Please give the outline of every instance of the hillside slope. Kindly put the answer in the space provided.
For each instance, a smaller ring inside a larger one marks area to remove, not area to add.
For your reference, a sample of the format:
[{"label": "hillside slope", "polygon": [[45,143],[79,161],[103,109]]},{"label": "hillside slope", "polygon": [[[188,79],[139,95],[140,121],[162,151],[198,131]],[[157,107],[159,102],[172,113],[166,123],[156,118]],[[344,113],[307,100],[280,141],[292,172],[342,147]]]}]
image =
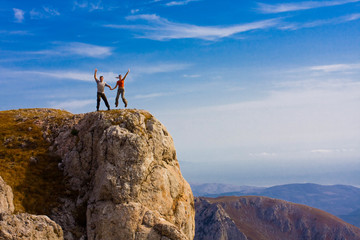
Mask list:
[{"label": "hillside slope", "polygon": [[[306,205],[323,210],[341,218],[342,219],[360,228],[360,216],[358,212],[360,211],[360,188],[346,185],[323,185],[308,183],[303,184],[291,184],[281,185],[260,189],[262,188],[253,188],[249,187],[246,189],[225,192],[216,188],[217,191],[210,194],[206,194],[200,195],[206,197],[233,196],[245,196],[252,195],[269,197]],[[193,191],[195,195],[200,192],[205,193],[203,192],[209,188],[202,186],[195,191]]]},{"label": "hillside slope", "polygon": [[[315,240],[319,239],[326,240],[342,239],[347,240],[360,240],[360,229],[349,224],[332,215],[318,209],[312,208],[307,206],[265,197],[248,196],[246,197],[230,197],[208,198],[196,198],[195,202],[196,214],[196,232],[194,240],[210,240],[233,239],[234,234],[241,237],[235,239],[256,240]],[[206,231],[211,228],[213,231]]]}]

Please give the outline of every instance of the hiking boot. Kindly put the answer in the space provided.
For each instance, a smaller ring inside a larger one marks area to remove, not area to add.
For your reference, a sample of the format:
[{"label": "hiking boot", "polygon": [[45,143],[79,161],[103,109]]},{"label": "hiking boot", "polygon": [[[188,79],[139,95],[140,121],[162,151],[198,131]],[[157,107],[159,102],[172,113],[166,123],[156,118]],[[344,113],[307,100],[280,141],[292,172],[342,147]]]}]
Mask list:
[{"label": "hiking boot", "polygon": [[125,109],[127,106],[127,101],[125,104]]}]

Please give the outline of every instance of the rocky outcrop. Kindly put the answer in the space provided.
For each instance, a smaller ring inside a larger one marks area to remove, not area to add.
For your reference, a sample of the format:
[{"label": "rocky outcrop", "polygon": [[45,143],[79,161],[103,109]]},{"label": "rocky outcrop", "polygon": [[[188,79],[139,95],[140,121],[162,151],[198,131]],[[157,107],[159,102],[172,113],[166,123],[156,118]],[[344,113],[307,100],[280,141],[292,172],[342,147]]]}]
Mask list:
[{"label": "rocky outcrop", "polygon": [[13,193],[11,187],[6,184],[4,180],[3,180],[0,175],[0,214],[11,214],[14,210],[13,197]]},{"label": "rocky outcrop", "polygon": [[[54,222],[49,218],[26,214],[10,215],[14,208],[9,201],[11,194],[9,188],[0,184],[0,199],[0,208],[2,212],[1,231],[8,237],[14,232],[22,233],[17,239],[26,239],[33,229],[48,232],[50,228],[62,238],[62,232],[55,223],[60,225],[64,233],[63,238],[67,240],[103,239],[110,240],[114,239],[135,240],[192,240],[195,233],[195,220],[194,199],[189,185],[182,177],[172,138],[164,126],[147,111],[130,109],[95,112],[84,114],[72,114],[65,111],[50,109],[22,109],[0,112],[5,119],[4,124],[11,121],[11,126],[7,127],[5,138],[9,140],[1,146],[7,158],[11,160],[11,152],[27,150],[27,158],[23,161],[24,175],[34,171],[58,174],[58,168],[50,169],[56,162],[64,178],[55,182],[60,189],[56,192],[56,203],[48,204],[45,200],[55,198],[38,196],[50,211],[48,215]],[[40,192],[42,186],[46,185],[46,179],[40,178],[43,184],[32,188],[32,192],[17,195],[26,198]],[[16,205],[26,209],[30,205],[32,213],[40,209],[33,202],[28,205],[17,199]],[[58,239],[49,234],[34,239]],[[24,183],[16,181],[23,187],[31,175],[23,177]],[[28,225],[26,229],[21,228],[22,224]],[[41,146],[41,151],[34,151]],[[5,175],[6,168],[1,172]],[[30,180],[39,183],[34,178]],[[7,174],[7,178],[14,180]]]},{"label": "rocky outcrop", "polygon": [[213,204],[203,199],[195,198],[196,214],[196,235],[195,239],[203,240],[222,240],[231,239],[244,240],[248,240],[244,234],[238,229],[235,223],[225,211],[220,204]]},{"label": "rocky outcrop", "polygon": [[[275,240],[280,240],[284,239],[291,240],[332,240],[336,239],[353,240],[360,240],[360,229],[347,223],[332,215],[320,210],[303,205],[288,202],[264,197],[220,197],[218,198],[197,198],[195,202],[196,212],[196,230],[195,239],[209,240],[238,239]],[[230,237],[234,234],[239,234],[240,237],[236,238]],[[211,231],[215,234],[208,234],[207,231]]]},{"label": "rocky outcrop", "polygon": [[64,197],[62,205],[53,210],[51,218],[61,225],[64,230],[66,239],[78,239],[87,237],[87,239],[150,239],[193,239],[195,230],[194,218],[195,214],[192,193],[189,184],[182,178],[172,138],[164,126],[147,111],[137,110],[111,111],[74,115],[68,123],[61,126],[55,126],[46,119],[39,119],[36,123],[47,133],[46,138],[52,143],[50,150],[62,158],[61,166],[71,191],[76,195],[72,198]]},{"label": "rocky outcrop", "polygon": [[0,176],[0,239],[7,240],[16,240],[21,239],[36,240],[51,239],[55,240],[59,239],[63,239],[63,233],[61,227],[53,221],[46,216],[40,216],[28,214],[27,213],[13,214],[14,209],[13,200],[13,194],[11,188],[5,183]]}]

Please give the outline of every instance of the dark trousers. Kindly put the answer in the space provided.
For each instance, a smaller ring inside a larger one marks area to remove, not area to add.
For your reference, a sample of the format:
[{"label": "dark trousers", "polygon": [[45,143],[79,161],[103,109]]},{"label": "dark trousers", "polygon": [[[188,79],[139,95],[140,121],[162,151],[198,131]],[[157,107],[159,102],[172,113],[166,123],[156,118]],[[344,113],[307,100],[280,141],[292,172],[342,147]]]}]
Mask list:
[{"label": "dark trousers", "polygon": [[100,103],[101,99],[102,98],[105,103],[105,104],[109,111],[110,109],[110,107],[106,97],[105,93],[103,93],[97,92],[97,110],[99,110]]}]

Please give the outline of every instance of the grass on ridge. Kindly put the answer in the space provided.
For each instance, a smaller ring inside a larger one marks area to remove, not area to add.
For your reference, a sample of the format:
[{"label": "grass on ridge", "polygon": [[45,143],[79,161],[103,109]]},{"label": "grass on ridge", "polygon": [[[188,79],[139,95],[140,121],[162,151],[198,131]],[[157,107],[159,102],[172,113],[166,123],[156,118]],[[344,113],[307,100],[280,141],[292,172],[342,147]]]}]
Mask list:
[{"label": "grass on ridge", "polygon": [[[58,197],[65,193],[65,189],[63,181],[63,173],[57,168],[58,162],[62,159],[48,152],[49,143],[45,141],[42,135],[41,129],[33,123],[34,119],[42,118],[35,112],[24,110],[11,110],[9,111],[0,111],[0,175],[13,190],[14,198],[15,212],[27,212],[35,214],[49,214],[50,210],[58,204]],[[31,156],[37,159],[37,163],[30,163]],[[19,113],[24,120],[16,120]]]}]

